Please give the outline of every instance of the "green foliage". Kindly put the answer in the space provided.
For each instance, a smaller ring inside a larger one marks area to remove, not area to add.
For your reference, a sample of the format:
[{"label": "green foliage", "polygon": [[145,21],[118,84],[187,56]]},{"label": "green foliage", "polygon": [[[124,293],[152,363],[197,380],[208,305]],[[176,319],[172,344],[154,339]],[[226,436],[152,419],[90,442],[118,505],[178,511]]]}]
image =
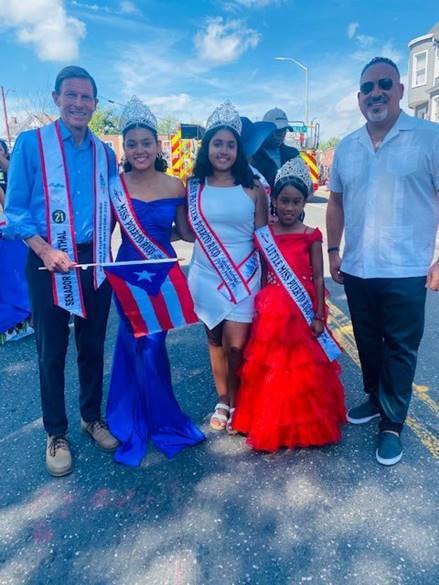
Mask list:
[{"label": "green foliage", "polygon": [[331,137],[331,138],[325,141],[321,141],[319,146],[319,150],[324,151],[328,150],[328,149],[336,147],[340,141],[340,138],[336,137]]},{"label": "green foliage", "polygon": [[118,119],[113,110],[109,109],[102,109],[98,108],[95,112],[90,122],[89,127],[91,131],[98,135],[119,134],[118,127]]},{"label": "green foliage", "polygon": [[175,134],[178,124],[178,120],[172,117],[167,117],[165,118],[160,118],[158,121],[158,126],[157,131],[159,135]]}]

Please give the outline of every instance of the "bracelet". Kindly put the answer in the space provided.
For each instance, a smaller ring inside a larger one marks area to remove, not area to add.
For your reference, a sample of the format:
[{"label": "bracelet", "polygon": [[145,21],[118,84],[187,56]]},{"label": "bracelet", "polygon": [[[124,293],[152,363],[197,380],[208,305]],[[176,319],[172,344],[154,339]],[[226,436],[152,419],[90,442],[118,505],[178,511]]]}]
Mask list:
[{"label": "bracelet", "polygon": [[337,251],[337,252],[339,251],[339,247],[337,246],[333,246],[335,247],[329,247],[327,250],[328,253],[334,252]]}]

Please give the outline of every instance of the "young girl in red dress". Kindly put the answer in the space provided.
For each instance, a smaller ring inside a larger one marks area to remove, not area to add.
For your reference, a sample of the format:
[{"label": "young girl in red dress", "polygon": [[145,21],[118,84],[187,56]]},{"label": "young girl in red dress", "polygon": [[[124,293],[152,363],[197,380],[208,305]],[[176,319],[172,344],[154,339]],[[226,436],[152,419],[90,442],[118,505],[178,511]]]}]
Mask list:
[{"label": "young girl in red dress", "polygon": [[301,221],[306,200],[313,187],[307,169],[301,158],[297,158],[289,161],[279,170],[272,195],[278,222],[270,227],[266,226],[256,231],[256,239],[265,267],[265,285],[256,297],[256,313],[241,372],[241,381],[233,423],[233,429],[247,435],[247,443],[256,450],[275,451],[282,446],[287,448],[318,446],[338,442],[341,438],[341,426],[345,421],[344,390],[339,378],[340,367],[334,358],[341,352],[326,328],[326,316],[321,231],[305,226]]}]

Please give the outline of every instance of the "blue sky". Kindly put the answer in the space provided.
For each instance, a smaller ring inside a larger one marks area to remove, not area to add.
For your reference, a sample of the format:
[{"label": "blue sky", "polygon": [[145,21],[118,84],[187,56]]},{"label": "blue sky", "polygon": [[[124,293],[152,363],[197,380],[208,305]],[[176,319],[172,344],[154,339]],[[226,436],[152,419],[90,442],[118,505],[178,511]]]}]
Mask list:
[{"label": "blue sky", "polygon": [[361,66],[376,54],[393,58],[399,65],[403,78],[407,72],[407,43],[412,39],[427,33],[439,19],[438,1],[406,2],[399,0],[320,0],[304,2],[283,0],[200,0],[196,1],[114,0],[2,0],[0,4],[1,64],[0,83],[10,90],[7,95],[9,112],[23,115],[24,103],[43,105],[58,70],[66,64],[78,64],[88,69],[96,79],[102,106],[108,105],[103,96],[124,104],[133,93],[145,100],[159,117],[171,116],[186,122],[203,122],[214,107],[226,98],[233,99],[241,114],[259,120],[266,110],[275,106],[285,109],[291,120],[302,120],[304,116],[304,72],[292,63],[274,61],[276,56],[292,57],[310,68],[310,118],[319,120],[323,137],[345,134],[362,123],[355,97]]}]

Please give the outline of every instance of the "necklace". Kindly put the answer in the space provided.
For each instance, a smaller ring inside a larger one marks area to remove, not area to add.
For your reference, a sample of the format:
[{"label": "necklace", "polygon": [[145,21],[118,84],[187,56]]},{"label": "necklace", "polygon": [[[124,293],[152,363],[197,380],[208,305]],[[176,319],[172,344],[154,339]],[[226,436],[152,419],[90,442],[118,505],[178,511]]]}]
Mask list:
[{"label": "necklace", "polygon": [[368,133],[372,143],[375,151],[379,149],[381,146],[384,140],[386,133],[384,133],[380,132],[381,136],[377,137],[374,137],[370,129],[368,129]]},{"label": "necklace", "polygon": [[375,150],[376,150],[381,147],[383,140],[376,140],[372,139],[373,145]]}]

